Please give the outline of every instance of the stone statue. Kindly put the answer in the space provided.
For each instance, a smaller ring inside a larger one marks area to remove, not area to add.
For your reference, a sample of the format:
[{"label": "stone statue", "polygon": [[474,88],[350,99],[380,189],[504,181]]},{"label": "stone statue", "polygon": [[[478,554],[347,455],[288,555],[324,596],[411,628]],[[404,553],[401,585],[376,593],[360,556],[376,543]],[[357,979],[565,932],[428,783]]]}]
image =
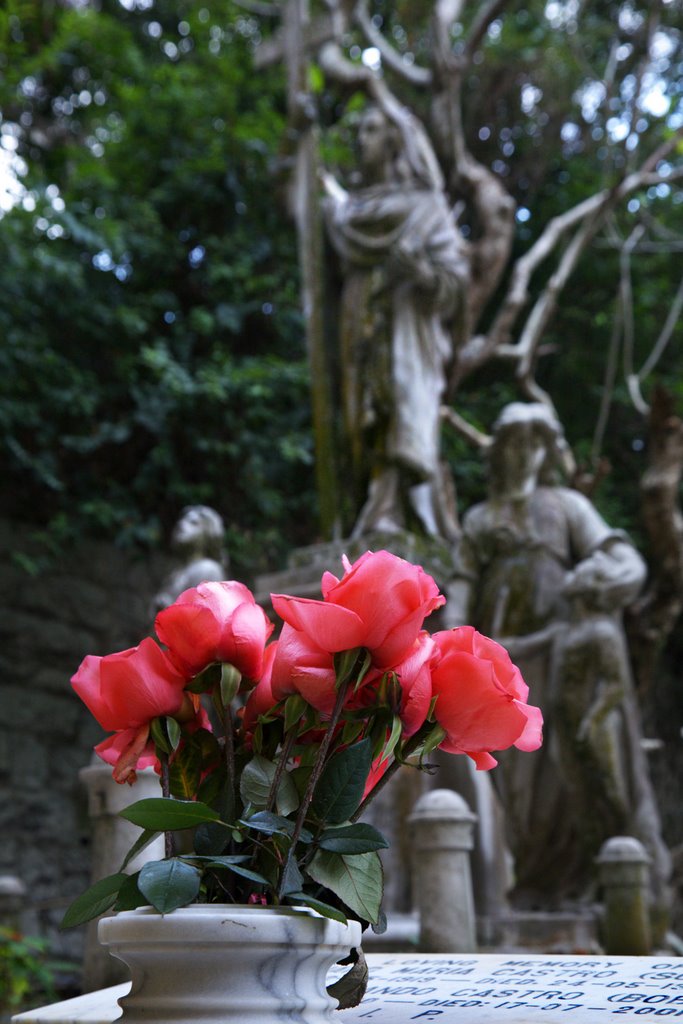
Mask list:
[{"label": "stone statue", "polygon": [[172,548],[181,560],[181,565],[170,574],[153,600],[152,615],[173,603],[184,590],[197,586],[200,582],[225,580],[229,562],[224,550],[224,525],[221,516],[212,508],[200,504],[184,508],[174,527],[171,537]]},{"label": "stone statue", "polygon": [[609,527],[586,496],[552,482],[564,443],[561,427],[553,414],[542,404],[511,403],[498,416],[490,453],[490,497],[465,515],[456,575],[446,607],[451,626],[467,620],[508,647],[544,714],[545,740],[542,749],[521,759],[502,754],[493,782],[499,793],[515,863],[514,904],[531,909],[589,896],[595,873],[593,860],[604,840],[615,834],[631,834],[642,840],[651,856],[655,892],[662,896],[669,869],[669,856],[661,838],[659,819],[641,743],[639,719],[620,611],[635,598],[645,578],[645,564],[624,533]]},{"label": "stone statue", "polygon": [[433,536],[452,538],[456,529],[444,490],[439,454],[440,407],[445,386],[444,367],[452,352],[453,328],[447,329],[445,321],[457,321],[468,276],[466,249],[446,200],[441,173],[424,128],[404,107],[396,103],[368,106],[360,118],[357,137],[359,180],[346,192],[329,173],[322,175],[327,194],[324,207],[329,237],[343,264],[344,280],[339,318],[344,433],[356,480],[368,493],[354,529],[354,537],[375,530],[394,532],[414,528]]}]

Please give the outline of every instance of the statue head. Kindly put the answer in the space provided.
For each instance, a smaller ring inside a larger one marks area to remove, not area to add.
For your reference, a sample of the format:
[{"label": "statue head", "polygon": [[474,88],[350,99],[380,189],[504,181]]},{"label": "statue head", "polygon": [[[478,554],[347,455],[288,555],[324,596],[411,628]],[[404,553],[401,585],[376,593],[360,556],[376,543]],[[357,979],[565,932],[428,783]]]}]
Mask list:
[{"label": "statue head", "polygon": [[538,484],[551,482],[565,442],[561,424],[551,409],[541,403],[512,402],[503,409],[493,426],[493,440],[489,453],[491,485],[492,492],[500,496],[513,498],[528,496]]},{"label": "statue head", "polygon": [[356,144],[359,164],[365,180],[372,181],[394,177],[393,171],[400,154],[402,145],[401,134],[398,128],[379,107],[373,104],[368,106],[362,113],[357,129]]},{"label": "statue head", "polygon": [[368,105],[361,114],[357,130],[356,146],[361,173],[366,184],[389,182],[439,190],[443,188],[443,177],[427,134],[419,120],[406,108],[395,102],[386,108],[373,104]]},{"label": "statue head", "polygon": [[179,518],[174,527],[171,538],[172,546],[184,556],[207,556],[222,562],[225,556],[223,548],[224,536],[224,525],[221,516],[212,508],[202,505],[192,505],[183,509]]}]

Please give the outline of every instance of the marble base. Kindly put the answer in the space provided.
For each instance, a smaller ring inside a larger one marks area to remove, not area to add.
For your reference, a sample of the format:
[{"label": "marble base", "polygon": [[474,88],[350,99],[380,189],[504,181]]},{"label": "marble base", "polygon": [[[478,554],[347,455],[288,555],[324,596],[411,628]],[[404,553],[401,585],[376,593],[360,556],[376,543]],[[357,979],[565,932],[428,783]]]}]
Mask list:
[{"label": "marble base", "polygon": [[285,1019],[307,1024],[330,1024],[338,1002],[326,993],[327,970],[360,942],[361,932],[359,922],[342,923],[324,918],[305,908],[265,908],[249,906],[195,905],[162,916],[149,907],[124,912],[99,922],[99,941],[129,967],[132,979],[131,991],[121,999],[123,1024],[280,1024]]}]

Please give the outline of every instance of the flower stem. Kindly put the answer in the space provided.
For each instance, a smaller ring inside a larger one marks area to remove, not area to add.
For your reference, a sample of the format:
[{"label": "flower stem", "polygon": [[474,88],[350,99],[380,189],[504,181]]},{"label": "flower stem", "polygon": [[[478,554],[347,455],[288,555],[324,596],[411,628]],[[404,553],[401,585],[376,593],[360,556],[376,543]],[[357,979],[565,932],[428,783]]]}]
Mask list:
[{"label": "flower stem", "polygon": [[[170,790],[170,777],[169,758],[168,754],[164,751],[157,749],[157,755],[159,759],[161,768],[161,780],[162,796],[167,799],[171,797]],[[175,846],[173,833],[170,831],[164,831],[165,851],[165,857],[170,858],[175,855]]]},{"label": "flower stem", "polygon": [[266,811],[272,811],[275,805],[280,782],[286,765],[289,760],[293,746],[298,734],[299,726],[297,722],[289,731],[285,737],[285,741],[281,749],[275,772],[270,789],[266,806]]},{"label": "flower stem", "polygon": [[228,790],[231,802],[230,813],[230,817],[234,818],[236,810],[236,791],[235,758],[233,726],[233,722],[231,706],[228,704],[223,706],[224,750],[224,756],[227,776]]},{"label": "flower stem", "polygon": [[364,813],[368,806],[383,789],[400,768],[405,764],[405,760],[419,747],[432,727],[430,724],[428,728],[423,727],[407,741],[402,751],[401,759],[395,758],[385,773],[363,800],[349,820],[353,823],[357,822]]},{"label": "flower stem", "polygon": [[[294,856],[294,851],[304,825],[307,813],[313,798],[317,784],[325,766],[326,757],[333,738],[334,731],[341,714],[351,678],[350,673],[341,683],[337,695],[336,703],[318,751],[311,775],[299,807],[297,817],[291,839],[291,843],[282,877],[284,877],[287,867]],[[284,895],[280,891],[280,896]]]}]

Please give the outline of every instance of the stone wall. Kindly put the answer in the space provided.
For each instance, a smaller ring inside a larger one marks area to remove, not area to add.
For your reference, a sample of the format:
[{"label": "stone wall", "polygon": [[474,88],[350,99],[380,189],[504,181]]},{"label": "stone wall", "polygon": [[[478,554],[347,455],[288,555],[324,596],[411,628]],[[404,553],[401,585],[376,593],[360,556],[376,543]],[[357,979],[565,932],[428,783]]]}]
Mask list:
[{"label": "stone wall", "polygon": [[59,953],[80,960],[84,929],[59,934],[56,929],[67,904],[89,884],[91,835],[86,798],[77,772],[91,761],[92,748],[104,735],[70,687],[70,679],[85,654],[105,654],[134,645],[151,629],[148,611],[151,596],[169,567],[166,559],[138,560],[111,546],[85,543],[66,553],[59,563],[34,578],[12,558],[16,549],[30,555],[34,547],[29,535],[0,520],[0,690],[2,694],[0,730],[0,874],[17,875],[27,887],[27,901],[21,924],[27,934],[49,935]]}]

